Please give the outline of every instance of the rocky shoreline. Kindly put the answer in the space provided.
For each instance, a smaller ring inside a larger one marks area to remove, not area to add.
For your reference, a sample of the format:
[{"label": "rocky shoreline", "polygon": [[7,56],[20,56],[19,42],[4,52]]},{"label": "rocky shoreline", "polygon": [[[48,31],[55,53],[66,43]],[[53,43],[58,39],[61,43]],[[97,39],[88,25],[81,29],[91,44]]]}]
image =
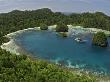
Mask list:
[{"label": "rocky shoreline", "polygon": [[108,36],[110,36],[110,31],[100,29],[94,28],[85,28],[82,26],[76,26],[68,25],[69,29],[69,30],[68,34],[71,35],[71,34],[74,35],[88,33],[94,33],[92,34],[99,32],[103,32]]},{"label": "rocky shoreline", "polygon": [[29,29],[20,30],[6,35],[3,37],[6,37],[10,39],[10,41],[6,43],[3,43],[1,46],[1,48],[7,50],[5,51],[9,51],[9,52],[17,55],[24,54],[23,52],[24,52],[21,47],[21,46],[18,45],[15,40],[14,37],[26,31],[31,30],[37,30],[35,29],[39,30],[39,28],[27,28]]},{"label": "rocky shoreline", "polygon": [[[22,54],[26,54],[27,52],[23,49],[22,48],[18,43],[17,44],[14,38],[15,36],[19,36],[18,35],[23,33],[23,32],[35,30],[39,31],[40,29],[40,27],[33,27],[35,28],[30,28],[21,30],[14,32],[8,34],[3,37],[5,37],[10,39],[10,41],[6,43],[4,43],[0,46],[3,50],[4,48],[5,50],[10,52],[11,53],[18,55]],[[54,26],[50,26],[49,25],[48,30],[54,30],[56,27],[56,25],[52,25]]]}]

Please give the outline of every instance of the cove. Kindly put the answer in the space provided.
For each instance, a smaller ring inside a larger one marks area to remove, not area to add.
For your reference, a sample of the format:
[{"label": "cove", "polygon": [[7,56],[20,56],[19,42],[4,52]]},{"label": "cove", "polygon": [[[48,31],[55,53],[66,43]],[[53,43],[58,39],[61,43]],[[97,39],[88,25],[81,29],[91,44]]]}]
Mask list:
[{"label": "cove", "polygon": [[[23,48],[28,52],[32,54],[33,56],[38,58],[47,60],[55,63],[59,63],[64,65],[65,66],[70,67],[83,69],[106,74],[110,74],[110,47],[104,48],[102,48],[94,46],[91,45],[91,35],[87,35],[83,38],[87,40],[87,42],[85,43],[78,43],[74,40],[76,36],[75,36],[64,38],[56,34],[56,32],[48,31],[29,31],[22,33],[15,37],[17,43],[23,46],[21,47]],[[110,38],[108,38],[109,43],[110,45]]]}]

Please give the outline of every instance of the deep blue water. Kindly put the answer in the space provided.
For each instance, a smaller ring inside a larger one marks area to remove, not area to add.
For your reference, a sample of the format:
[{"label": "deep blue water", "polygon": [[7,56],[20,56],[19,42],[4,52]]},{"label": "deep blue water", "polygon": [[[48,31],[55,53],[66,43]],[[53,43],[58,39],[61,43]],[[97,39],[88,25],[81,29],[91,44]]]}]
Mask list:
[{"label": "deep blue water", "polygon": [[[18,36],[16,36],[16,41],[21,44],[24,49],[32,54],[33,54],[34,57],[38,57],[39,58],[44,59],[57,63],[64,64],[66,66],[72,67],[79,68],[87,70],[95,71],[99,72],[110,73],[110,47],[104,48],[102,48],[94,46],[91,45],[91,35],[87,35],[84,37],[82,37],[88,41],[85,43],[79,43],[74,40],[75,37],[70,37],[64,38],[58,35],[54,32],[46,31],[27,31],[29,32],[25,32]],[[110,39],[108,39],[109,41],[110,44]]]}]

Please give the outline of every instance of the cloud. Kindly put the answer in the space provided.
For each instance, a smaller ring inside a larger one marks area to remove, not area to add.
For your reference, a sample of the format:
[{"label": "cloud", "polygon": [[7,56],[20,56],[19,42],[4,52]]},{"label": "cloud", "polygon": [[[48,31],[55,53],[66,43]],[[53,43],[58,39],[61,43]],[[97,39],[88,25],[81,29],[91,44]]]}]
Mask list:
[{"label": "cloud", "polygon": [[30,10],[37,9],[41,8],[46,7],[50,8],[55,11],[71,12],[86,12],[90,11],[91,12],[98,11],[102,11],[107,13],[110,14],[109,10],[110,11],[109,7],[110,9],[110,0],[0,0],[0,12],[7,12],[15,9],[26,10],[24,9],[28,10],[26,9]]},{"label": "cloud", "polygon": [[90,2],[90,0],[80,0],[78,1],[86,2]]}]

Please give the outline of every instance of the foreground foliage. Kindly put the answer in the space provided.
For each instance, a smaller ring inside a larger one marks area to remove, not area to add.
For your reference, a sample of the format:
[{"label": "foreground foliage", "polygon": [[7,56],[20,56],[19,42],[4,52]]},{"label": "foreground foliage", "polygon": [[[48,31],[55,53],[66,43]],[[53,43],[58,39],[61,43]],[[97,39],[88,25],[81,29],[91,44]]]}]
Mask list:
[{"label": "foreground foliage", "polygon": [[81,75],[83,76],[78,75],[73,72],[68,71],[70,70],[60,68],[57,66],[53,64],[49,64],[48,62],[39,60],[33,60],[25,55],[16,55],[10,54],[10,53],[5,51],[5,50],[0,49],[0,82],[95,82],[94,78],[90,77],[86,75]]},{"label": "foreground foliage", "polygon": [[107,37],[103,32],[99,32],[95,34],[94,33],[92,44],[95,45],[103,47],[107,47],[108,45]]}]

